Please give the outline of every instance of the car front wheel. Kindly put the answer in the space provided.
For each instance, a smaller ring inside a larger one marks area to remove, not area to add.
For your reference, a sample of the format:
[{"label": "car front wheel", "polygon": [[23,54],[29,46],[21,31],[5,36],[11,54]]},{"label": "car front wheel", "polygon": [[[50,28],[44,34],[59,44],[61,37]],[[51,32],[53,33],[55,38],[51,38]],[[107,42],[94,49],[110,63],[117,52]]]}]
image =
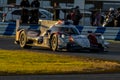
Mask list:
[{"label": "car front wheel", "polygon": [[25,31],[22,31],[20,34],[19,40],[20,46],[20,47],[28,49],[32,47],[30,46],[28,46],[27,43],[27,37]]},{"label": "car front wheel", "polygon": [[57,51],[58,49],[58,37],[55,33],[52,37],[51,42],[51,48],[53,51]]}]

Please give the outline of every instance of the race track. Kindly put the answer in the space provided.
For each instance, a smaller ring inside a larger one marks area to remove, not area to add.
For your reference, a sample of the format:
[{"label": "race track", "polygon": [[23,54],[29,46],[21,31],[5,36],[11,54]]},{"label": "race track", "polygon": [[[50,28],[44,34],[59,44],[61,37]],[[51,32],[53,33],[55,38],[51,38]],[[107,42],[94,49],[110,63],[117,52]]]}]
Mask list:
[{"label": "race track", "polygon": [[[68,55],[79,56],[84,56],[97,58],[110,60],[120,61],[120,47],[119,49],[120,45],[120,42],[115,42],[117,43],[113,42],[115,43],[110,43],[110,45],[108,49],[107,48],[105,52],[93,53],[86,51],[72,52],[67,52],[63,51],[59,52],[55,52],[55,53],[60,54]],[[9,50],[21,50],[23,49],[19,47],[21,46],[14,44],[14,38],[9,38],[11,37],[7,38],[9,37],[0,37],[0,49]],[[29,50],[34,51],[40,52],[51,53],[49,54],[54,53],[53,51],[49,49],[46,49],[38,47],[33,47],[33,48]]]},{"label": "race track", "polygon": [[[71,75],[22,75],[18,76],[20,75],[16,76],[0,76],[0,80],[120,80],[120,74],[118,73],[112,73],[114,74],[110,73],[111,74],[107,73],[109,74],[104,73],[106,74],[83,74],[73,75],[75,74]],[[71,55],[76,56],[84,56],[98,58],[102,59],[113,60],[120,61],[120,50],[119,45],[120,47],[120,42],[116,42],[118,43],[110,43],[110,49],[109,47],[108,52],[92,53],[84,51],[76,52],[55,52],[57,54]],[[9,50],[22,50],[19,46],[19,45],[14,44],[14,38],[6,38],[0,37],[0,49]],[[51,53],[49,54],[53,53],[53,54],[55,53],[49,49],[45,49],[37,47],[32,47],[34,48],[30,49],[31,51],[42,52]]]}]

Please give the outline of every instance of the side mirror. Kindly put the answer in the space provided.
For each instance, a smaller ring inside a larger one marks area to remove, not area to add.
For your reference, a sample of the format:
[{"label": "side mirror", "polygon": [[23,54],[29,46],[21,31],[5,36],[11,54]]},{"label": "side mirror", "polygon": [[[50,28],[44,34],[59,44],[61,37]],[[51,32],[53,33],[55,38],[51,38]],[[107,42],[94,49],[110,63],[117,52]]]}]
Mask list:
[{"label": "side mirror", "polygon": [[45,35],[49,35],[51,32],[51,30],[47,30]]}]

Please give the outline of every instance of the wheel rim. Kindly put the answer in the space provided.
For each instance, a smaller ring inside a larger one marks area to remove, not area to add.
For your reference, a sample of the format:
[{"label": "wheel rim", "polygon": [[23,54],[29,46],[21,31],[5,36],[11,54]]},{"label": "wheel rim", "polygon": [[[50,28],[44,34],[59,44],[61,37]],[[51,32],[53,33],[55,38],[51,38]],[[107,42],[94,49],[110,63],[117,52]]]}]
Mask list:
[{"label": "wheel rim", "polygon": [[21,33],[20,40],[20,46],[23,47],[25,46],[26,42],[25,34],[23,33]]},{"label": "wheel rim", "polygon": [[55,36],[54,35],[51,42],[52,48],[52,49],[54,52],[57,48],[57,41]]}]

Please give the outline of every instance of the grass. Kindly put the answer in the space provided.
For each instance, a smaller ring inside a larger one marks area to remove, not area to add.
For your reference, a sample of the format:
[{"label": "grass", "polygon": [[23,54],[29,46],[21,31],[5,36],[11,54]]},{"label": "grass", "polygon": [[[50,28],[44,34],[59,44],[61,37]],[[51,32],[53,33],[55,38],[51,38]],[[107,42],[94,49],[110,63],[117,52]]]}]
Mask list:
[{"label": "grass", "polygon": [[83,57],[70,56],[66,55],[50,54],[45,53],[35,52],[20,50],[13,50],[15,51],[7,50],[0,50],[0,75],[16,75],[35,74],[69,74],[86,73],[97,73],[114,72],[120,72],[120,64],[117,62],[113,62],[102,60],[94,59]]}]

